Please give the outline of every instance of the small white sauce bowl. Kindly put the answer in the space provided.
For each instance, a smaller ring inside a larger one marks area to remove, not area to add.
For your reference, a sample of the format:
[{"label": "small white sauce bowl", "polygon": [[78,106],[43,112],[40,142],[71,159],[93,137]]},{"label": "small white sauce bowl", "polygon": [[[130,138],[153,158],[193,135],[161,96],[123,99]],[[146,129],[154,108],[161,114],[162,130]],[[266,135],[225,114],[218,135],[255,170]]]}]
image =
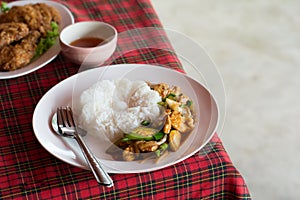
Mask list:
[{"label": "small white sauce bowl", "polygon": [[[72,62],[78,64],[86,66],[98,66],[104,63],[114,52],[116,48],[118,35],[117,30],[111,25],[104,22],[94,21],[83,21],[85,22],[80,22],[72,24],[64,28],[61,32],[59,37],[62,54]],[[106,42],[95,47],[82,47],[72,46],[71,43],[76,40],[83,38],[90,38],[88,37],[100,38],[105,40]]]}]

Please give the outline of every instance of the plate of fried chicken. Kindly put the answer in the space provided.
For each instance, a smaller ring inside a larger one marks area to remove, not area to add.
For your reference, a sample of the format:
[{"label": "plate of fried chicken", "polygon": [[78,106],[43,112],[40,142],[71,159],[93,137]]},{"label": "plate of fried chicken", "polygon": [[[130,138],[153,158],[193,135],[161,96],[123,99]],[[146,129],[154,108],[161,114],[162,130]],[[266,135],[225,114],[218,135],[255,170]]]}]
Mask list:
[{"label": "plate of fried chicken", "polygon": [[0,79],[6,79],[18,77],[32,72],[44,66],[54,59],[59,53],[61,49],[60,48],[58,37],[60,31],[65,27],[73,23],[74,23],[74,17],[67,7],[59,3],[51,1],[34,1],[19,1],[8,3],[4,12],[2,8],[0,15]]}]

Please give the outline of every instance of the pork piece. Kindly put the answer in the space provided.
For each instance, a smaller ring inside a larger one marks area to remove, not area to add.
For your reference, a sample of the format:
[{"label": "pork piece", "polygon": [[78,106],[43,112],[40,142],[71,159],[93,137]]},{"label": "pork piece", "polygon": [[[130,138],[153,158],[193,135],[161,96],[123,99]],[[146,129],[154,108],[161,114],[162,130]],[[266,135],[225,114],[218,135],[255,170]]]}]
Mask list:
[{"label": "pork piece", "polygon": [[10,23],[4,23],[0,24],[0,48],[6,45],[8,45],[12,43],[13,42],[18,41],[23,38],[29,34],[29,30],[26,24],[22,23],[18,23],[12,22]]},{"label": "pork piece", "polygon": [[25,38],[23,38],[19,44],[12,45],[8,45],[1,48],[0,49],[0,71],[12,71],[23,67],[27,65],[31,60],[35,54],[35,53],[37,46],[37,42],[40,37],[40,33],[37,31],[33,31],[28,34]]}]

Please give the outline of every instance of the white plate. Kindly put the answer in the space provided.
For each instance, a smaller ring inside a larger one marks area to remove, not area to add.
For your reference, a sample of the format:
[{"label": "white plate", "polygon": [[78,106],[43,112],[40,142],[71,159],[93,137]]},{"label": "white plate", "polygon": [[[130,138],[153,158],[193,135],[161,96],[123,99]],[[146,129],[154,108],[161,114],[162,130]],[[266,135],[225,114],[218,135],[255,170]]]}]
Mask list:
[{"label": "white plate", "polygon": [[[26,66],[17,70],[8,72],[0,72],[0,79],[8,79],[18,77],[24,75],[25,75],[39,69],[47,64],[55,58],[59,53],[61,49],[59,44],[59,40],[57,39],[56,43],[42,55],[38,58],[36,59]],[[52,6],[58,10],[61,16],[60,30],[61,30],[68,25],[73,24],[74,22],[74,18],[72,14],[67,7],[59,3],[51,1],[44,1],[40,0],[38,1],[34,1],[30,0],[32,1],[17,1],[6,4],[9,6],[7,7],[18,6],[22,6],[28,4],[41,3],[45,3],[50,6]]]},{"label": "white plate", "polygon": [[124,161],[116,161],[104,152],[111,145],[99,137],[96,138],[88,134],[84,138],[90,148],[96,156],[103,164],[105,169],[111,173],[135,173],[151,171],[163,168],[179,162],[191,156],[202,148],[211,138],[215,132],[219,119],[219,113],[218,108],[214,99],[206,88],[199,83],[179,72],[161,67],[149,65],[133,64],[123,64],[121,65],[115,65],[97,68],[82,72],[66,79],[55,86],[44,95],[36,106],[33,117],[33,129],[38,140],[46,150],[58,158],[70,164],[81,168],[88,169],[87,165],[79,147],[73,139],[69,138],[64,138],[55,134],[51,127],[51,119],[58,106],[72,105],[72,99],[76,100],[80,93],[99,80],[112,80],[125,78],[131,80],[143,80],[155,83],[163,82],[181,87],[182,91],[189,96],[193,100],[197,114],[196,119],[196,127],[185,142],[181,145],[179,150],[170,154],[167,158],[156,164],[151,160],[141,163],[137,161],[128,162]]}]

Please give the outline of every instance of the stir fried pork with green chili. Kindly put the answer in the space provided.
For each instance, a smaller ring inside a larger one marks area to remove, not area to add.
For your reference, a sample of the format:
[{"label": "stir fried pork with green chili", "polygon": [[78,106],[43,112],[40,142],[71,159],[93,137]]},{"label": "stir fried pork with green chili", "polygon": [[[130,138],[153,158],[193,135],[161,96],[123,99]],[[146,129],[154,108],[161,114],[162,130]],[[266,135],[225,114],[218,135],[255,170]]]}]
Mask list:
[{"label": "stir fried pork with green chili", "polygon": [[141,160],[151,157],[157,158],[161,157],[171,151],[175,152],[179,149],[183,139],[194,129],[194,121],[193,104],[191,99],[181,92],[180,88],[176,86],[171,87],[167,84],[163,83],[155,84],[148,83],[151,89],[155,91],[160,95],[161,99],[158,103],[162,109],[162,120],[160,123],[144,120],[141,125],[129,133],[124,133],[122,138],[119,139],[107,149],[106,153],[110,154],[116,160],[122,160],[126,161]]}]

